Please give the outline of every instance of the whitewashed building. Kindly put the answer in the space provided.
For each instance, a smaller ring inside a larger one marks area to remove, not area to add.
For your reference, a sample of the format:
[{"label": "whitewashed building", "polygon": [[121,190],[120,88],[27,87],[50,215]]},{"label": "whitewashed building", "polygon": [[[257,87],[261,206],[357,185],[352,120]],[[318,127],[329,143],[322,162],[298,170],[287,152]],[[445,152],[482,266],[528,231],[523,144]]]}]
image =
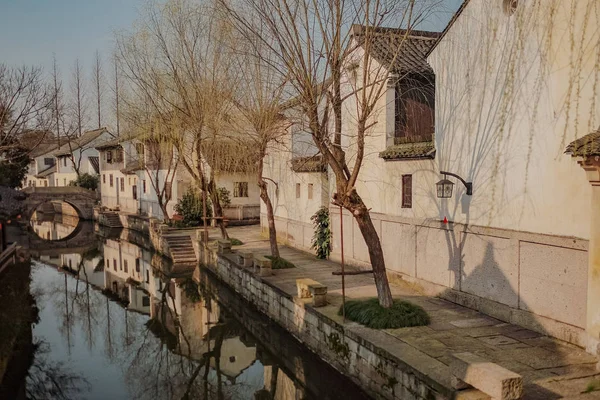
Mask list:
[{"label": "whitewashed building", "polygon": [[59,142],[55,139],[48,139],[38,144],[30,153],[31,161],[23,183],[23,187],[41,187],[54,186],[55,182],[54,177],[56,170],[56,159],[51,153],[57,149]]},{"label": "whitewashed building", "polygon": [[79,137],[70,140],[52,153],[56,160],[56,171],[53,177],[54,181],[54,186],[68,186],[71,181],[77,180],[77,170],[82,174],[98,175],[100,171],[99,164],[99,153],[95,147],[101,143],[113,138],[115,136],[105,128],[98,129],[85,132]]},{"label": "whitewashed building", "polygon": [[99,152],[100,172],[100,180],[99,185],[101,193],[101,204],[108,209],[122,211],[128,213],[138,213],[140,209],[139,199],[140,191],[138,183],[138,173],[143,167],[143,144],[134,138],[122,137],[124,138],[115,138],[99,144],[96,148]]},{"label": "whitewashed building", "polygon": [[[387,88],[371,120],[365,146],[366,155],[356,188],[368,207],[383,248],[388,274],[416,284],[421,290],[479,310],[505,321],[515,323],[594,350],[600,336],[599,307],[588,292],[588,251],[590,235],[591,184],[579,165],[563,153],[570,142],[597,130],[600,120],[600,97],[596,88],[600,76],[596,62],[600,51],[597,13],[587,11],[598,7],[592,0],[527,2],[507,0],[466,0],[442,34],[412,31],[399,58],[387,68],[410,68],[435,85],[435,104],[428,95],[419,100],[399,97],[395,71],[387,81]],[[347,211],[344,215],[345,261],[368,269],[369,257],[362,235]],[[296,203],[289,194],[285,200],[285,210],[278,211],[278,230],[292,237],[308,236],[304,233],[287,234],[285,226],[299,226],[306,222],[289,212],[304,207],[301,197]],[[467,195],[465,186],[456,178],[447,176],[454,184],[451,198],[438,198],[436,184],[445,177],[440,171],[454,173],[473,185],[472,195]],[[331,208],[333,243],[332,260],[340,259],[340,228],[339,209]],[[353,104],[345,103],[344,132],[353,132]],[[371,55],[384,66],[388,62],[382,49],[394,42],[387,40]],[[429,115],[435,115],[432,140],[427,140],[425,126]],[[294,178],[278,189],[293,194]],[[354,152],[349,140],[345,145],[348,155]],[[411,129],[405,125],[420,112]],[[406,134],[416,127],[425,134]],[[264,164],[271,177],[276,169]],[[332,176],[328,199],[335,189]],[[346,85],[353,78],[346,73]],[[289,239],[290,244],[306,248]]]}]

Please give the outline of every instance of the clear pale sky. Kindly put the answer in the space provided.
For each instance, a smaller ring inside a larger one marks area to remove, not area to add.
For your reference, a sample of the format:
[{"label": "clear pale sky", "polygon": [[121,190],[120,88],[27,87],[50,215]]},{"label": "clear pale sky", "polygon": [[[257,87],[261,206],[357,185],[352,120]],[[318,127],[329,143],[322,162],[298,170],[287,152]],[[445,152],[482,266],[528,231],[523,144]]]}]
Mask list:
[{"label": "clear pale sky", "polygon": [[[49,72],[52,64],[52,54],[56,53],[57,61],[66,79],[76,58],[79,58],[85,70],[90,71],[93,63],[95,51],[99,50],[104,58],[109,58],[113,47],[113,31],[130,27],[136,18],[138,9],[144,0],[0,0],[0,63],[6,63],[10,65],[41,65]],[[420,29],[435,30],[442,30],[462,0],[443,0],[443,10],[431,18],[429,23],[423,25]]]}]

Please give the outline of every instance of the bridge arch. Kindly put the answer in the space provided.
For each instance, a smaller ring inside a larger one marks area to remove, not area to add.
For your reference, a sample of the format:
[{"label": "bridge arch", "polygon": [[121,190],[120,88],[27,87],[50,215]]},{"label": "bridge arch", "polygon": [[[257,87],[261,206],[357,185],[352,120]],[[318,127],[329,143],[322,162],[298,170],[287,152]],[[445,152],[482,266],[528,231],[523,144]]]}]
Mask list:
[{"label": "bridge arch", "polygon": [[68,186],[66,187],[30,187],[23,190],[27,197],[24,202],[23,211],[24,216],[29,220],[37,208],[46,202],[57,201],[61,201],[66,203],[73,207],[81,220],[89,220],[93,219],[93,209],[97,202],[98,198],[97,193],[94,191],[74,186]]}]

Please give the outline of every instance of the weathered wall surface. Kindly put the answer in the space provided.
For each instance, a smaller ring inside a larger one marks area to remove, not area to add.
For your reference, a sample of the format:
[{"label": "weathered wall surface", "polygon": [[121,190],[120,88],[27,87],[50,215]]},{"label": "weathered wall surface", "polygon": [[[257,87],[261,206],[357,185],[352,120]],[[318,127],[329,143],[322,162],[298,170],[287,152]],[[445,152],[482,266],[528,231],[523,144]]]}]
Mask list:
[{"label": "weathered wall surface", "polygon": [[[381,240],[387,268],[390,274],[414,283],[423,291],[432,295],[436,295],[492,315],[504,321],[519,324],[579,345],[583,344],[580,334],[585,327],[587,276],[587,240],[546,235],[449,223],[445,225],[438,221],[421,221],[375,213],[371,215]],[[349,213],[344,213],[344,253],[346,262],[369,269],[367,250],[358,227]],[[338,209],[331,208],[330,212],[334,237],[331,259],[340,260],[340,222]]]},{"label": "weathered wall surface", "polygon": [[[439,376],[451,376],[440,371],[449,368],[431,358],[431,362],[412,363],[408,360],[415,361],[417,356],[408,346],[393,355],[357,334],[361,326],[344,327],[331,320],[311,307],[283,292],[240,266],[233,261],[233,256],[217,256],[215,252],[209,252],[208,268],[216,274],[218,278],[228,285],[237,293],[297,338],[306,346],[339,371],[348,377],[371,395],[378,398],[407,400],[416,399],[440,399],[451,398],[454,392],[449,382]],[[420,364],[423,369],[417,370],[415,364]]]}]

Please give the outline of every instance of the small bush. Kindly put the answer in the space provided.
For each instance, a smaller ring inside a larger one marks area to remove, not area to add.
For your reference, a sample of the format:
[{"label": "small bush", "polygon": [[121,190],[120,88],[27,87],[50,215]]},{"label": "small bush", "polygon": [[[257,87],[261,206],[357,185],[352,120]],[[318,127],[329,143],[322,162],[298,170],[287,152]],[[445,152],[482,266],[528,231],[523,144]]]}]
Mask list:
[{"label": "small bush", "polygon": [[90,190],[96,190],[98,186],[99,182],[99,175],[93,175],[85,173],[78,176],[76,180],[69,183],[69,186],[78,186]]},{"label": "small bush", "polygon": [[230,192],[224,187],[221,187],[217,189],[217,193],[219,201],[220,204],[222,208],[226,208],[230,206],[231,204]]},{"label": "small bush", "polygon": [[267,258],[271,260],[271,268],[274,269],[284,269],[295,268],[296,266],[292,263],[280,257],[268,256],[264,256]]},{"label": "small bush", "polygon": [[230,238],[230,239],[232,246],[239,246],[245,244],[242,241],[236,238]]},{"label": "small bush", "polygon": [[326,207],[322,207],[311,217],[314,227],[314,234],[312,240],[312,244],[311,248],[316,250],[316,256],[320,259],[328,259],[331,249],[331,239],[330,218],[329,211]]},{"label": "small bush", "polygon": [[[430,321],[428,314],[421,307],[405,301],[395,300],[390,308],[383,308],[379,303],[377,298],[365,300],[350,300],[345,303],[345,315],[348,319],[359,323],[373,329],[388,329],[419,326],[427,325]],[[342,306],[337,314],[342,316]]]},{"label": "small bush", "polygon": [[[186,194],[185,193],[173,209],[182,217],[182,223],[186,226],[198,226],[202,224],[203,210],[203,200],[201,195],[197,190],[191,189]],[[207,195],[207,216],[212,217],[212,207]]]}]

